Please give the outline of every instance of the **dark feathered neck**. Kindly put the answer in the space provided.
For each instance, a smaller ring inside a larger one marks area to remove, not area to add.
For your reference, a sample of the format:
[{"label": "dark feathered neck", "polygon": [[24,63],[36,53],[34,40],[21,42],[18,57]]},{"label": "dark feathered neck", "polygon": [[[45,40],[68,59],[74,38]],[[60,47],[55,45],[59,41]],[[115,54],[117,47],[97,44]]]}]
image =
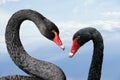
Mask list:
[{"label": "dark feathered neck", "polygon": [[88,80],[100,80],[102,67],[103,57],[103,48],[104,50],[103,40],[101,34],[97,31],[95,31],[94,35],[93,33],[93,37],[92,40],[93,38],[94,48],[94,52],[92,57],[92,61],[89,72]]}]

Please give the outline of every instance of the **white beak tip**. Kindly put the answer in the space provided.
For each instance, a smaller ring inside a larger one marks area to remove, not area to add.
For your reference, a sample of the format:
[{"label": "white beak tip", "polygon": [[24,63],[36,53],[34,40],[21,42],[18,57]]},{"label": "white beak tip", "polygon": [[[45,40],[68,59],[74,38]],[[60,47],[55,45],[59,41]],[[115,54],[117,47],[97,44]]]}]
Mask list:
[{"label": "white beak tip", "polygon": [[63,50],[66,48],[64,47],[66,46],[62,45],[59,47]]},{"label": "white beak tip", "polygon": [[70,52],[69,55],[70,59],[71,58],[75,55],[74,54]]}]

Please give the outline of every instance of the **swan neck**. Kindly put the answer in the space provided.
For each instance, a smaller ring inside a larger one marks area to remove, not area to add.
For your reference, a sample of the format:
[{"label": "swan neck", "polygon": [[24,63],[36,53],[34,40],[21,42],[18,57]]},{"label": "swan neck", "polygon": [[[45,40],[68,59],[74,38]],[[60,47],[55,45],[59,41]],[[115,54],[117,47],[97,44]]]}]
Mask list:
[{"label": "swan neck", "polygon": [[20,27],[23,21],[25,20],[29,20],[33,21],[37,26],[39,23],[37,23],[41,21],[41,25],[42,24],[42,20],[43,16],[39,14],[39,15],[38,17],[38,13],[35,12],[30,10],[25,10],[17,12],[14,14],[13,15],[8,22],[6,29],[5,37],[6,39],[7,48],[10,55],[13,60],[18,66],[23,67],[25,66],[21,65],[22,63],[28,63],[29,61],[28,62],[26,61],[27,57],[28,59],[32,59],[31,58],[27,53],[24,48],[21,42],[19,34]]},{"label": "swan neck", "polygon": [[103,40],[101,35],[99,32],[95,34],[97,34],[94,38],[93,36],[94,49],[93,53],[92,60],[89,72],[88,80],[100,80],[101,76],[102,65],[103,59],[103,48],[104,50]]}]

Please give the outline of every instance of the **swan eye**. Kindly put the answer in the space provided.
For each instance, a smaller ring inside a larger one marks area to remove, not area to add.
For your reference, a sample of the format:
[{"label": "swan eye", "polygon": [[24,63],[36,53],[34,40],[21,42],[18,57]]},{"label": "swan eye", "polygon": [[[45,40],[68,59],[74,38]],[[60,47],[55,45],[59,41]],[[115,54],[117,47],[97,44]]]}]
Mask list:
[{"label": "swan eye", "polygon": [[80,36],[76,36],[78,37],[75,39],[79,40],[80,38]]},{"label": "swan eye", "polygon": [[51,31],[54,33],[57,31],[53,30]]}]

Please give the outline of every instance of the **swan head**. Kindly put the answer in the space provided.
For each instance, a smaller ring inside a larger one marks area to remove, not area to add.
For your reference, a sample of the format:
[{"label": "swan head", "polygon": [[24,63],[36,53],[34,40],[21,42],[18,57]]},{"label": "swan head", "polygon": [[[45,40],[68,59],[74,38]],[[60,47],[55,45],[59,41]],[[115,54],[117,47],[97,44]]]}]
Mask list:
[{"label": "swan head", "polygon": [[85,29],[81,30],[80,30],[74,34],[73,38],[73,42],[71,50],[69,54],[69,57],[72,58],[79,49],[80,47],[84,45],[84,44],[90,40],[91,40],[91,33],[90,33],[86,31],[83,30]]},{"label": "swan head", "polygon": [[45,27],[43,27],[43,29],[41,31],[44,36],[55,43],[63,50],[65,49],[65,48],[60,38],[59,34],[59,30],[56,25],[47,19],[46,18],[44,19]]}]

